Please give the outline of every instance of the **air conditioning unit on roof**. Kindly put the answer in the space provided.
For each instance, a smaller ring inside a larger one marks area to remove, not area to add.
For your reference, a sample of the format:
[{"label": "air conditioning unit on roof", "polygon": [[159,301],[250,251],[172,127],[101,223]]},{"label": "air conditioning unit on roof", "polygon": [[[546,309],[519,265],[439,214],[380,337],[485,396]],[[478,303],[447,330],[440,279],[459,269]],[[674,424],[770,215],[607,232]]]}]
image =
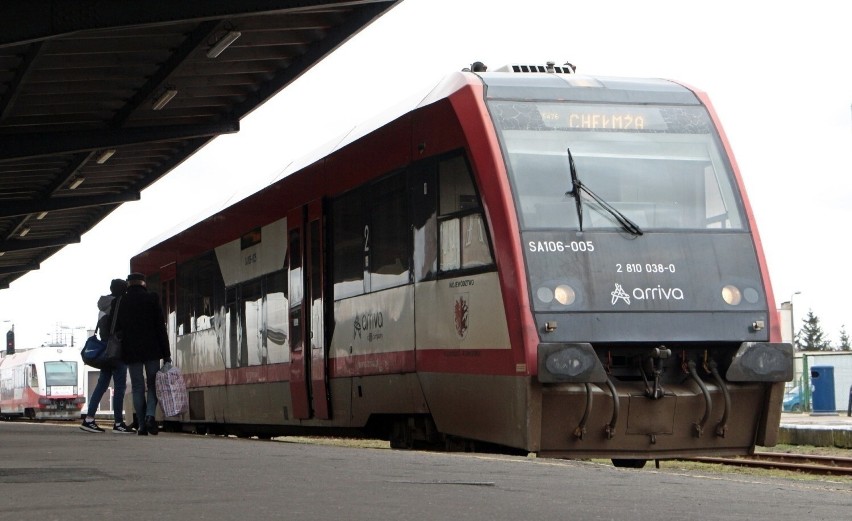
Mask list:
[{"label": "air conditioning unit on roof", "polygon": [[548,73],[571,74],[575,73],[576,68],[573,64],[566,62],[565,64],[557,66],[554,62],[548,62],[544,65],[536,64],[508,64],[494,70],[494,72],[534,73]]}]

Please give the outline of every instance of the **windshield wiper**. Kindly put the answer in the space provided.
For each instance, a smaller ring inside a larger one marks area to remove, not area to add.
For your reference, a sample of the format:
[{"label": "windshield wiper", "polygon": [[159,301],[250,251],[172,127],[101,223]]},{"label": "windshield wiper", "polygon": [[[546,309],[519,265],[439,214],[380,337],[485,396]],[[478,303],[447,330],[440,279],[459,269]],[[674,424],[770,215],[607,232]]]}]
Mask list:
[{"label": "windshield wiper", "polygon": [[624,230],[635,236],[642,236],[643,232],[640,227],[621,212],[601,198],[579,180],[573,158],[570,148],[566,148],[568,156],[572,186],[572,190],[565,194],[574,197],[576,206],[580,231],[583,231],[583,225],[582,202],[581,192],[584,192],[602,208],[607,211]]}]

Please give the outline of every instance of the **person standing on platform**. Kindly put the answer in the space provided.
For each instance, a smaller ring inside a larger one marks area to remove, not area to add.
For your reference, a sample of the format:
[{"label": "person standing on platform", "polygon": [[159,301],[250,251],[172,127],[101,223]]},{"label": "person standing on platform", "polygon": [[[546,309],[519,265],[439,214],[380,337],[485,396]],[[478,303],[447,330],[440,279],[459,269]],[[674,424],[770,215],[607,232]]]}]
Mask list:
[{"label": "person standing on platform", "polygon": [[155,416],[157,403],[156,390],[156,374],[160,367],[160,360],[171,364],[171,356],[163,311],[157,294],[147,291],[144,273],[130,273],[127,278],[128,288],[117,311],[116,332],[122,335],[122,359],[128,366],[131,382],[134,407],[138,421],[137,435],[159,434]]},{"label": "person standing on platform", "polygon": [[[133,431],[125,425],[123,418],[123,402],[126,390],[127,372],[127,366],[119,361],[114,367],[101,369],[97,383],[89,399],[87,413],[81,424],[80,429],[87,432],[104,432],[104,429],[98,426],[95,420],[95,414],[102,398],[112,379],[114,388],[112,403],[114,418],[113,432],[120,433],[132,433]],[[97,328],[101,341],[108,341],[112,319],[112,306],[116,298],[124,294],[128,286],[127,282],[122,279],[112,279],[110,287],[110,294],[101,296],[97,303],[99,310]]]}]

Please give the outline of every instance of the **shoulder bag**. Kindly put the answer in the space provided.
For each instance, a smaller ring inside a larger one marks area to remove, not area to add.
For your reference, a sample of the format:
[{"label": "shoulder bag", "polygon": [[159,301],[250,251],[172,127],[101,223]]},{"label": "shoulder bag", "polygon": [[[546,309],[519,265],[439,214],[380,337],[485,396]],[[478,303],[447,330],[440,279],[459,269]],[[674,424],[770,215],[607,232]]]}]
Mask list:
[{"label": "shoulder bag", "polygon": [[107,342],[100,340],[97,335],[97,326],[95,333],[87,339],[81,352],[81,356],[83,363],[92,367],[99,369],[104,369],[108,365],[105,360],[104,357],[106,350]]},{"label": "shoulder bag", "polygon": [[114,366],[117,363],[122,362],[122,341],[120,331],[118,334],[115,330],[118,313],[122,297],[118,297],[113,313],[109,337],[106,343],[106,347],[103,357],[108,365]]}]

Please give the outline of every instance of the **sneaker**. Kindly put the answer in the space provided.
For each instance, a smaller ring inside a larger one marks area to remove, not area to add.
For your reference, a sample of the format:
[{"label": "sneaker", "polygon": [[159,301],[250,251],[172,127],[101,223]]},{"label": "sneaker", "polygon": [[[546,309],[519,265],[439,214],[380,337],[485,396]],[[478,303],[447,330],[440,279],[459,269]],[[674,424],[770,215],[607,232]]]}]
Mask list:
[{"label": "sneaker", "polygon": [[96,433],[101,432],[101,433],[106,431],[98,426],[94,420],[90,422],[84,419],[80,425],[80,429],[88,432]]},{"label": "sneaker", "polygon": [[146,436],[148,435],[148,431],[143,428],[141,428],[136,431],[136,434],[142,436]]},{"label": "sneaker", "polygon": [[132,430],[127,426],[126,426],[124,422],[122,422],[118,424],[115,424],[113,428],[113,432],[122,433],[131,433],[135,432]]},{"label": "sneaker", "polygon": [[157,435],[159,431],[159,427],[154,417],[150,416],[147,416],[145,422],[145,428],[149,434],[153,435]]}]

